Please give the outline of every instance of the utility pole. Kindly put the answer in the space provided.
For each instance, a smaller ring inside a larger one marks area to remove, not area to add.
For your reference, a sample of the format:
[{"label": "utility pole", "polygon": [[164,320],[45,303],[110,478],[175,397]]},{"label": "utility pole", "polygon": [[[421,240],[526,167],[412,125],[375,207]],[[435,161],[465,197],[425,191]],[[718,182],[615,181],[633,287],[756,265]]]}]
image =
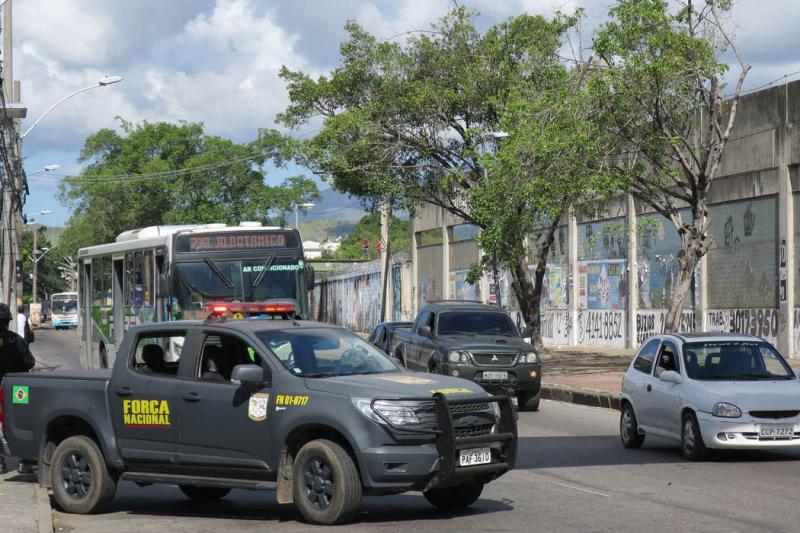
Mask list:
[{"label": "utility pole", "polygon": [[391,203],[389,199],[384,199],[381,204],[381,232],[380,241],[382,245],[380,250],[381,266],[382,297],[381,300],[381,321],[392,321],[394,318],[393,314],[394,304],[394,285],[392,281],[393,273],[391,262],[390,237],[389,235],[391,211]]},{"label": "utility pole", "polygon": [[38,228],[35,224],[33,227],[33,240],[32,257],[33,261],[32,278],[32,294],[31,303],[37,303],[37,288],[38,274],[37,270],[39,258],[37,256],[37,240]]}]

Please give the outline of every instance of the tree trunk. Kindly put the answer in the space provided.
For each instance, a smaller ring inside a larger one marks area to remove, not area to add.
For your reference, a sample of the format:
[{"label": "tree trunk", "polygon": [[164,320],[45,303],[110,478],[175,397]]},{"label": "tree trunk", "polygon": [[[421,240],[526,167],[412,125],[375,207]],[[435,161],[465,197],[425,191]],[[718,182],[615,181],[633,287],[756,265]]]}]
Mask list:
[{"label": "tree trunk", "polygon": [[546,232],[539,237],[537,258],[533,281],[531,281],[528,271],[529,267],[528,261],[524,255],[517,257],[512,269],[513,285],[514,291],[522,317],[526,325],[531,328],[531,343],[537,351],[542,348],[540,306],[543,283],[549,252],[554,241],[554,237],[560,217],[555,217],[554,221],[548,228]]},{"label": "tree trunk", "polygon": [[678,231],[682,244],[677,256],[680,268],[679,280],[672,296],[665,320],[665,332],[670,333],[680,332],[682,319],[682,313],[686,299],[690,294],[695,269],[700,260],[707,252],[714,238],[707,231],[710,224],[710,217],[704,201],[700,201],[693,211],[693,219],[691,224],[684,224],[679,217],[673,216],[672,221]]}]

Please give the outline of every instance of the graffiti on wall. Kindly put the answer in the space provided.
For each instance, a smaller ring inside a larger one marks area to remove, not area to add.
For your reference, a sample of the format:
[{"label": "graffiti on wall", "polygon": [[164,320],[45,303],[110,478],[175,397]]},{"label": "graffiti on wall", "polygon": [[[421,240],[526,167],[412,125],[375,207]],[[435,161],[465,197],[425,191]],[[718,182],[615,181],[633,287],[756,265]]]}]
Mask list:
[{"label": "graffiti on wall", "polygon": [[582,310],[578,312],[577,329],[577,342],[581,345],[595,345],[624,347],[626,340],[625,312],[620,310],[602,310],[598,311],[588,310]]},{"label": "graffiti on wall", "polygon": [[[637,311],[636,318],[636,337],[637,345],[641,345],[650,336],[659,334],[664,332],[666,316],[666,310],[643,310]],[[681,319],[680,332],[691,332],[695,331],[695,312],[691,310],[683,310]]]},{"label": "graffiti on wall", "polygon": [[766,309],[738,309],[708,310],[707,315],[707,330],[713,332],[741,333],[758,336],[773,344],[777,342],[779,323],[779,309]]},{"label": "graffiti on wall", "polygon": [[593,260],[579,262],[579,287],[580,307],[587,309],[626,309],[625,301],[627,290],[626,260]]},{"label": "graffiti on wall", "polygon": [[449,278],[450,298],[458,300],[480,300],[479,288],[478,284],[467,283],[466,278],[469,272],[468,270],[460,270],[458,271],[451,271],[449,274]]},{"label": "graffiti on wall", "polygon": [[569,343],[570,335],[572,327],[572,322],[570,319],[570,312],[567,310],[543,310],[541,314],[541,330],[542,342],[546,345],[565,345]]}]

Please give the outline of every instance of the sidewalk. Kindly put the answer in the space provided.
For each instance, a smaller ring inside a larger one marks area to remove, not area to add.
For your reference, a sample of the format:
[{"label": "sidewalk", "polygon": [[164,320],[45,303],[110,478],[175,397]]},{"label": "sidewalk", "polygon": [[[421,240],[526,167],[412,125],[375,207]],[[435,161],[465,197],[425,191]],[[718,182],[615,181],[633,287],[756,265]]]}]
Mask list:
[{"label": "sidewalk", "polygon": [[622,378],[632,358],[634,351],[625,349],[595,349],[584,347],[570,347],[558,349],[545,349],[542,353],[543,371],[542,398],[563,401],[585,405],[619,409],[619,396]]},{"label": "sidewalk", "polygon": [[40,488],[37,483],[35,474],[20,474],[16,472],[17,462],[13,460],[6,460],[10,471],[6,474],[0,474],[0,533],[53,533],[52,517],[49,499],[46,489]]}]

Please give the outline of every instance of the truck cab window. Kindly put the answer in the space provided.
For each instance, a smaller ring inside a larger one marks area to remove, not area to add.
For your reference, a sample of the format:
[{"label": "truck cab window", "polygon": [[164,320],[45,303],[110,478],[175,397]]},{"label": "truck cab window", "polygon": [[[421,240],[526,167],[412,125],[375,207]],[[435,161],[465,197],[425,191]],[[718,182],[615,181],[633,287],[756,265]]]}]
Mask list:
[{"label": "truck cab window", "polygon": [[160,374],[176,376],[185,338],[185,332],[171,332],[169,333],[158,333],[142,335],[138,338],[135,351],[130,361],[130,366],[134,371],[147,374]]},{"label": "truck cab window", "polygon": [[201,354],[200,363],[197,374],[198,379],[211,382],[230,383],[231,375],[234,367],[243,364],[255,364],[261,366],[261,358],[253,348],[237,337],[230,335],[210,334],[205,337]]}]

